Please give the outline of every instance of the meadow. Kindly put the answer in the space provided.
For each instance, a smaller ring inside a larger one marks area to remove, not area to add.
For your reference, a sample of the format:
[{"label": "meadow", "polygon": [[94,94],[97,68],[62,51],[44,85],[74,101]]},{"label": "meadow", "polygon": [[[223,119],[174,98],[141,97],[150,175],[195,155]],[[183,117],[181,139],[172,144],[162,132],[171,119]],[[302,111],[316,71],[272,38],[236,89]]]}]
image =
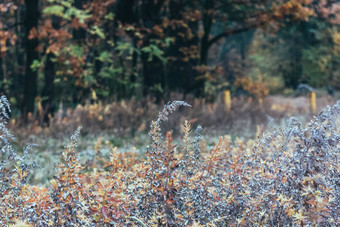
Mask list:
[{"label": "meadow", "polygon": [[[1,226],[288,226],[339,226],[340,205],[339,123],[340,103],[325,108],[322,112],[307,123],[301,123],[294,117],[289,118],[286,126],[279,128],[272,127],[256,133],[256,138],[243,137],[243,139],[226,135],[216,139],[210,147],[202,135],[202,128],[192,116],[187,120],[180,119],[177,114],[189,113],[195,109],[195,105],[202,106],[193,102],[193,107],[184,101],[167,102],[157,116],[154,112],[150,127],[137,125],[141,131],[148,130],[149,144],[143,153],[134,148],[119,151],[113,142],[99,137],[93,148],[94,155],[85,163],[81,158],[90,154],[82,154],[82,138],[86,133],[86,124],[76,130],[71,137],[67,146],[63,148],[51,178],[43,183],[31,177],[39,167],[35,145],[26,145],[22,151],[8,127],[15,129],[12,122],[8,124],[10,108],[7,98],[3,96],[0,103],[1,117],[1,152],[0,177],[1,183],[0,220]],[[33,123],[22,136],[34,132],[50,136],[59,131],[49,132]],[[99,108],[97,103],[95,119],[106,113]],[[77,125],[80,121],[67,119]],[[148,108],[152,113],[155,108]],[[51,156],[47,152],[44,157]]]}]

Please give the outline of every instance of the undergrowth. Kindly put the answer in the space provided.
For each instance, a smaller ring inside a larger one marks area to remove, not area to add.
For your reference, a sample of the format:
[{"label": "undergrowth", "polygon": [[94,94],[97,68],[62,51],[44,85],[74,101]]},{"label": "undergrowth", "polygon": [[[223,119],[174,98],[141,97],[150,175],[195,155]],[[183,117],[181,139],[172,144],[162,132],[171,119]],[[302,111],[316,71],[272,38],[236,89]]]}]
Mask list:
[{"label": "undergrowth", "polygon": [[[340,226],[340,201],[339,124],[340,102],[322,112],[306,126],[301,125],[295,118],[291,118],[287,128],[267,132],[257,141],[233,141],[227,136],[221,137],[209,152],[203,152],[201,140],[201,126],[193,129],[187,120],[182,127],[183,138],[175,144],[171,130],[163,134],[161,123],[168,120],[168,115],[180,107],[189,105],[181,100],[166,104],[156,120],[151,123],[149,135],[152,141],[146,152],[145,159],[132,152],[120,153],[116,148],[111,146],[111,154],[108,160],[98,158],[91,169],[80,162],[78,157],[77,146],[80,127],[75,133],[61,155],[61,162],[55,167],[55,174],[49,186],[28,185],[27,179],[35,163],[26,163],[25,158],[32,145],[24,149],[22,157],[13,148],[11,143],[14,138],[7,128],[9,104],[5,97],[1,97],[0,104],[1,157],[0,170],[0,225],[53,226],[213,226],[315,226]],[[99,154],[100,144],[97,148]]]},{"label": "undergrowth", "polygon": [[[144,98],[140,100],[133,99],[127,100],[104,102],[97,101],[91,104],[89,103],[81,105],[80,104],[73,108],[60,104],[58,111],[51,116],[50,114],[48,125],[44,120],[44,116],[42,110],[28,116],[28,122],[23,121],[14,115],[8,126],[14,132],[20,143],[22,145],[29,141],[34,141],[41,146],[51,139],[64,140],[66,135],[70,135],[81,125],[87,126],[81,130],[81,136],[104,135],[115,136],[121,143],[122,140],[131,141],[131,138],[138,138],[147,134],[149,122],[157,117],[160,104],[156,104],[154,99],[150,98]],[[209,134],[208,136],[214,137],[225,134],[247,138],[253,137],[258,127],[265,128],[268,121],[268,114],[272,117],[276,123],[280,124],[281,120],[298,115],[307,120],[311,118],[308,99],[303,99],[293,105],[289,99],[268,97],[261,103],[254,99],[246,97],[233,97],[230,110],[226,109],[223,97],[221,95],[215,102],[211,103],[202,98],[198,99],[187,95],[184,100],[192,104],[191,108],[181,108],[180,111],[176,111],[163,127],[163,131],[172,130],[175,137],[178,137],[183,122],[187,120],[195,127],[200,123]],[[328,104],[334,104],[335,100],[321,98],[318,101],[318,107],[324,107]],[[179,94],[173,94],[171,100],[181,100],[185,97]]]}]

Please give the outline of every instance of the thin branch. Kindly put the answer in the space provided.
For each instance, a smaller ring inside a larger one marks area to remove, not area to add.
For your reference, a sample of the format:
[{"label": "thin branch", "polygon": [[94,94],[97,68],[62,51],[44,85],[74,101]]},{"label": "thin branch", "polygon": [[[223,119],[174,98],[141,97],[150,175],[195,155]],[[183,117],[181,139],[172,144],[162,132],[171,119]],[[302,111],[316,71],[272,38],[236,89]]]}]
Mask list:
[{"label": "thin branch", "polygon": [[208,41],[208,47],[209,47],[221,39],[226,37],[230,37],[230,36],[244,32],[245,32],[251,29],[256,28],[264,24],[265,23],[252,23],[254,24],[250,24],[244,27],[238,28],[234,28],[226,31],[217,35]]}]

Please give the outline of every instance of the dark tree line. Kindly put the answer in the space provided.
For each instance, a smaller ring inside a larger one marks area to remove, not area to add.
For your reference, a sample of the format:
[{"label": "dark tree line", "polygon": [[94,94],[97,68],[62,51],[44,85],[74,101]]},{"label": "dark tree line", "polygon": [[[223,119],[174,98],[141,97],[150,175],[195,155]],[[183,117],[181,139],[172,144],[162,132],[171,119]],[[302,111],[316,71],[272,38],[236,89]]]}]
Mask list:
[{"label": "dark tree line", "polygon": [[11,97],[20,109],[23,116],[35,111],[37,102],[41,104],[45,120],[54,112],[59,102],[75,104],[98,98],[104,99],[138,97],[153,95],[160,100],[168,97],[171,92],[204,96],[215,93],[222,88],[233,89],[238,86],[256,96],[263,87],[274,92],[288,87],[295,88],[301,81],[316,86],[339,85],[336,65],[339,60],[338,41],[338,22],[337,1],[289,0],[285,1],[215,0],[102,0],[93,1],[69,0],[40,1],[36,0],[14,1],[7,0],[0,4],[1,17],[0,28],[0,81],[1,91]]}]

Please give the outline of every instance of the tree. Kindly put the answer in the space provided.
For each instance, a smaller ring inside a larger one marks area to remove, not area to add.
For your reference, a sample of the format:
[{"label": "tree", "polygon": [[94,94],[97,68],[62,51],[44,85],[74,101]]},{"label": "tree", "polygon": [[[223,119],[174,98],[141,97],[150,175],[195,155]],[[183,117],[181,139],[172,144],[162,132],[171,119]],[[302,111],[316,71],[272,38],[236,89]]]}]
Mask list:
[{"label": "tree", "polygon": [[[23,115],[34,111],[34,99],[41,96],[45,119],[53,112],[55,104],[61,101],[70,106],[92,98],[113,99],[129,98],[137,94],[141,96],[152,95],[160,100],[168,97],[171,92],[204,96],[209,88],[215,95],[219,89],[235,86],[234,81],[241,77],[252,77],[254,82],[265,81],[260,78],[284,81],[285,85],[293,88],[303,80],[313,83],[317,86],[324,86],[325,82],[319,83],[322,74],[327,74],[327,81],[337,81],[338,47],[338,21],[335,1],[328,0],[323,1],[309,0],[261,0],[257,1],[213,0],[101,0],[91,1],[57,0],[23,1],[26,7],[21,7],[20,1],[4,0],[0,5],[1,16],[0,27],[0,84],[2,92],[11,93],[17,100],[21,100],[21,108]],[[265,64],[263,59],[267,60],[273,64]],[[24,19],[19,18],[24,12]]]},{"label": "tree", "polygon": [[38,27],[38,23],[40,15],[39,6],[39,0],[25,0],[26,11],[25,14],[25,20],[24,20],[26,32],[25,36],[26,48],[26,54],[25,73],[24,92],[23,96],[22,109],[22,115],[26,118],[28,113],[34,111],[34,106],[35,98],[37,95],[37,72],[31,68],[34,61],[38,59],[39,55],[36,49],[39,43],[37,38],[31,36],[31,32]]},{"label": "tree", "polygon": [[[49,115],[51,115],[52,116],[56,109],[55,102],[55,88],[54,84],[56,75],[56,66],[54,60],[56,58],[55,54],[51,51],[48,51],[46,58],[44,70],[44,86],[42,92],[42,97],[43,119],[44,123],[49,123]],[[57,16],[53,15],[55,16],[52,16],[52,29],[56,30],[60,29],[60,22],[61,18]]]}]

